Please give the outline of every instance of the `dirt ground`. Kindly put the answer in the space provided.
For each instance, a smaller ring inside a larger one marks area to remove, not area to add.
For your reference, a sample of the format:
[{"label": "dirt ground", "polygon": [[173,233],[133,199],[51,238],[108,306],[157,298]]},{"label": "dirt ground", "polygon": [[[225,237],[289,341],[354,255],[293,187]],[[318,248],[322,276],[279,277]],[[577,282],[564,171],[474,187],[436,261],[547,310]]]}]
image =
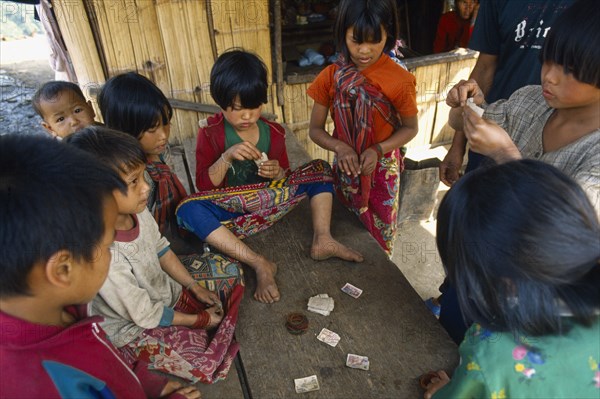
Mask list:
[{"label": "dirt ground", "polygon": [[8,42],[0,42],[0,134],[14,133],[19,134],[43,134],[44,130],[40,125],[41,120],[31,106],[31,98],[40,85],[54,78],[54,72],[49,65],[47,57],[47,50],[44,37],[36,37],[28,39]]}]

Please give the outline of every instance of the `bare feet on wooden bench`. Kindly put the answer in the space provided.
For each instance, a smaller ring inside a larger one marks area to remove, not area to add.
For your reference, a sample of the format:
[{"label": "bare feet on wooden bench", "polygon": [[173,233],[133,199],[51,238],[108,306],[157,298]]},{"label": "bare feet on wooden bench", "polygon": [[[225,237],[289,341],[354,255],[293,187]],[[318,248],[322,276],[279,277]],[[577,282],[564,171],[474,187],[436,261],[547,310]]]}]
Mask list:
[{"label": "bare feet on wooden bench", "polygon": [[310,254],[314,260],[324,260],[333,257],[337,257],[348,261],[361,262],[365,259],[363,257],[359,252],[347,247],[336,240],[330,235],[316,236],[313,238],[313,242]]},{"label": "bare feet on wooden bench", "polygon": [[277,271],[277,266],[263,257],[254,267],[257,278],[257,287],[254,296],[255,300],[264,303],[272,303],[280,300],[280,294],[274,277]]}]

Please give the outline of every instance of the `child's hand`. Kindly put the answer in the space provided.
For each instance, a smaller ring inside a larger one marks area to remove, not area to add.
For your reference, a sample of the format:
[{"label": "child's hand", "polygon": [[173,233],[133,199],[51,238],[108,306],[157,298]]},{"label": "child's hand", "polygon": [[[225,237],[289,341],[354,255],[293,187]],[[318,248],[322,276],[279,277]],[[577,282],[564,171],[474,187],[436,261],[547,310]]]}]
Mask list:
[{"label": "child's hand", "polygon": [[441,181],[450,188],[461,176],[460,172],[462,165],[465,152],[465,148],[461,146],[456,145],[452,145],[446,155],[442,161],[439,166],[439,176]]},{"label": "child's hand", "polygon": [[173,393],[177,393],[184,396],[189,399],[201,399],[201,394],[196,387],[192,386],[182,387],[181,383],[177,381],[169,380],[163,389],[160,395],[161,398],[166,398]]},{"label": "child's hand", "polygon": [[254,160],[261,159],[262,154],[255,145],[249,142],[245,141],[234,145],[229,148],[222,154],[224,158],[227,162],[231,163],[232,160]]},{"label": "child's hand", "polygon": [[441,370],[436,372],[435,371],[436,376],[432,377],[428,384],[426,386],[426,390],[424,394],[424,399],[430,399],[435,393],[449,382],[450,382],[450,379],[445,371]]},{"label": "child's hand", "polygon": [[193,284],[189,289],[199,301],[206,304],[210,306],[216,306],[222,308],[222,304],[218,296],[215,292],[210,291],[203,287],[198,284]]},{"label": "child's hand", "polygon": [[215,306],[211,306],[213,307],[206,308],[205,311],[210,315],[210,319],[209,323],[206,327],[207,331],[208,330],[212,329],[218,326],[221,321],[223,317],[223,311],[221,307]]},{"label": "child's hand", "polygon": [[377,165],[378,159],[378,155],[376,151],[372,148],[367,148],[360,156],[360,163],[361,167],[360,174],[369,176],[368,175],[372,174],[375,169]]},{"label": "child's hand", "polygon": [[277,159],[270,159],[272,160],[265,161],[260,164],[258,170],[258,175],[265,178],[272,179],[279,179],[284,176],[284,172],[282,168],[281,168]]},{"label": "child's hand", "polygon": [[349,145],[345,143],[340,141],[335,150],[336,153],[338,166],[343,173],[357,177],[360,173],[360,169],[361,167],[358,156],[355,150]]},{"label": "child's hand", "polygon": [[466,105],[463,109],[463,123],[465,135],[473,151],[492,158],[497,162],[504,162],[508,160],[519,159],[521,158],[520,152],[516,147],[507,132],[495,123],[482,118],[474,111]]},{"label": "child's hand", "polygon": [[462,106],[465,106],[467,98],[472,97],[475,105],[481,105],[484,101],[484,97],[483,93],[475,80],[471,79],[466,81],[462,80],[451,89],[448,93],[446,98],[446,102],[450,107],[455,108]]}]

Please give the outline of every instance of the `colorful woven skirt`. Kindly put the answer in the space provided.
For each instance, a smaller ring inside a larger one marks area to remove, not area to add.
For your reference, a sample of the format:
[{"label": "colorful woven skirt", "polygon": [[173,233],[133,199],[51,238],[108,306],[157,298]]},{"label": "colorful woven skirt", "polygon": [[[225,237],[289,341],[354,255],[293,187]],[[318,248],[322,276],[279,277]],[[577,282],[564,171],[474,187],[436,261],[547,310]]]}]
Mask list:
[{"label": "colorful woven skirt", "polygon": [[[226,378],[235,357],[239,349],[239,345],[234,338],[234,333],[237,320],[240,302],[243,296],[244,285],[235,283],[233,265],[222,270],[224,274],[222,279],[205,268],[200,268],[192,275],[195,279],[200,274],[212,274],[207,280],[196,280],[206,288],[215,287],[221,288],[218,292],[224,306],[225,315],[216,330],[209,331],[181,326],[159,327],[145,330],[137,339],[120,348],[121,353],[130,364],[141,360],[149,365],[149,369],[173,375],[191,382],[213,383]],[[190,309],[190,301],[194,302],[192,307],[203,309],[205,305],[198,301],[184,289],[182,296],[173,310],[194,314]],[[236,278],[241,279],[241,274]]]},{"label": "colorful woven skirt", "polygon": [[306,193],[297,195],[299,185],[303,184],[333,182],[332,172],[328,162],[321,160],[314,160],[294,170],[287,178],[269,182],[210,190],[191,195],[182,201],[179,207],[191,201],[209,201],[229,212],[244,214],[239,216],[221,223],[241,239],[253,235],[270,227],[298,205],[302,199],[306,198]]},{"label": "colorful woven skirt", "polygon": [[392,253],[397,226],[397,216],[399,204],[400,173],[404,167],[398,148],[380,158],[372,176],[368,202],[361,197],[361,177],[352,177],[341,172],[337,166],[337,159],[334,160],[333,171],[336,191],[341,202],[349,209],[356,214],[370,233],[390,257]]}]

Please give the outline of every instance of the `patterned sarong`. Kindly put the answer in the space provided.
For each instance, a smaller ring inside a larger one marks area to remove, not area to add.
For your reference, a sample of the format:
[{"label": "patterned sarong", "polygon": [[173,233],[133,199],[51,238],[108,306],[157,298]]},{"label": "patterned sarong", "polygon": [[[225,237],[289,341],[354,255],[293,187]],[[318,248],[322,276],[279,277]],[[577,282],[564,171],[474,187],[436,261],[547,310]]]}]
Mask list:
[{"label": "patterned sarong", "polygon": [[370,191],[368,206],[366,210],[362,210],[356,207],[354,201],[360,185],[360,179],[352,177],[340,172],[335,161],[333,167],[336,190],[338,197],[343,204],[357,215],[363,224],[388,255],[391,256],[397,227],[396,221],[399,205],[400,172],[403,168],[402,159],[398,148],[380,158],[372,177],[373,186]]},{"label": "patterned sarong", "polygon": [[[380,158],[373,175],[353,178],[340,172],[334,159],[334,175],[336,190],[345,206],[357,214],[362,222],[388,255],[392,254],[394,237],[396,229],[396,218],[398,207],[399,174],[403,165],[399,150],[394,150]],[[338,64],[339,68],[335,73],[336,89],[333,106],[335,127],[333,136],[353,147],[359,156],[374,143],[373,118],[374,112],[380,113],[386,121],[396,129],[402,125],[394,107],[386,97],[368,82],[353,64],[347,63],[342,59]]]},{"label": "patterned sarong", "polygon": [[162,162],[147,162],[146,169],[150,177],[156,185],[155,195],[152,201],[154,205],[152,210],[153,216],[159,225],[159,229],[162,234],[166,234],[168,226],[172,223],[176,225],[175,210],[177,205],[187,194],[182,184],[175,174],[171,170],[168,165]]},{"label": "patterned sarong", "polygon": [[[216,331],[208,332],[203,329],[196,329],[180,326],[161,327],[145,330],[138,339],[119,349],[130,364],[137,360],[141,360],[149,364],[149,369],[159,371],[179,377],[192,382],[214,383],[225,378],[239,349],[239,345],[234,339],[234,333],[237,320],[240,302],[243,296],[244,286],[236,285],[225,303],[225,315]],[[190,306],[182,302],[175,307],[175,311],[190,311]],[[197,306],[204,306],[197,301]]]},{"label": "patterned sarong", "polygon": [[243,213],[243,215],[221,223],[241,239],[250,236],[266,229],[279,220],[298,205],[301,200],[305,198],[307,194],[296,195],[299,184],[333,182],[332,172],[328,163],[322,160],[314,160],[294,170],[288,177],[279,180],[262,183],[224,188],[201,192],[190,196],[181,202],[180,206],[190,201],[203,201],[208,200],[227,211],[237,213]]}]

